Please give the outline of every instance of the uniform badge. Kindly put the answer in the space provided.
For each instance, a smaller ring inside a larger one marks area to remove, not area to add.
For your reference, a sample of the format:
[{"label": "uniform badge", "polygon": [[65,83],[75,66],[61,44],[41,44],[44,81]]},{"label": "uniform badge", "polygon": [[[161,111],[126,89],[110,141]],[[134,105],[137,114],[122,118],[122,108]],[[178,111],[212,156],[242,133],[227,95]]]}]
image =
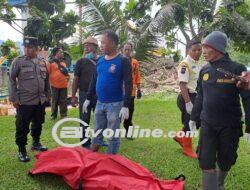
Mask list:
[{"label": "uniform badge", "polygon": [[209,74],[207,73],[203,75],[203,80],[206,81],[209,79]]},{"label": "uniform badge", "polygon": [[181,70],[181,74],[185,74],[186,71],[186,67],[182,67]]},{"label": "uniform badge", "polygon": [[110,68],[109,69],[110,74],[111,73],[115,73],[116,67],[116,65],[115,64],[111,64]]}]

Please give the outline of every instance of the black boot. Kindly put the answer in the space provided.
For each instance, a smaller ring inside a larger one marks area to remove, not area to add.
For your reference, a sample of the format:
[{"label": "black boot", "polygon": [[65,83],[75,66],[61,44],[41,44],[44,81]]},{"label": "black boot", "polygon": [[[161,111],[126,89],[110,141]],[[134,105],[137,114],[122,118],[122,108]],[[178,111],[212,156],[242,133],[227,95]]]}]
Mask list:
[{"label": "black boot", "polygon": [[125,138],[129,140],[134,140],[132,136],[133,135],[128,135],[128,131],[126,131],[126,134]]},{"label": "black boot", "polygon": [[27,154],[27,152],[25,146],[19,146],[19,150],[18,157],[21,162],[29,162],[30,160],[30,159]]},{"label": "black boot", "polygon": [[46,151],[49,149],[45,146],[44,146],[39,142],[34,142],[31,148],[31,150],[40,151]]}]

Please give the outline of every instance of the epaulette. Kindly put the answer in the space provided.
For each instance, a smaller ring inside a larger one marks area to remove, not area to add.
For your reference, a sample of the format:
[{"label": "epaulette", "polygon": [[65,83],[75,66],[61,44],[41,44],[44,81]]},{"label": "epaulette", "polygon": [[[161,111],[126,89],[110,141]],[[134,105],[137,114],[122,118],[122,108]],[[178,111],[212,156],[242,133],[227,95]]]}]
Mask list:
[{"label": "epaulette", "polygon": [[26,55],[22,55],[22,56],[15,57],[18,59],[24,58],[25,56]]}]

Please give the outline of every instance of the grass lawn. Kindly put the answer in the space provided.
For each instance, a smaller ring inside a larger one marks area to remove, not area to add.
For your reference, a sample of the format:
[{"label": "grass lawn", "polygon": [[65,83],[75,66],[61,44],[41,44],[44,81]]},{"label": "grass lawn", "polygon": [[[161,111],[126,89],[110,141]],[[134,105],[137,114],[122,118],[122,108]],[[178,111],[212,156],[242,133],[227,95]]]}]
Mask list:
[{"label": "grass lawn", "polygon": [[[184,174],[186,177],[185,189],[190,190],[201,189],[201,174],[199,169],[197,160],[187,158],[183,156],[180,146],[169,138],[140,138],[133,141],[123,139],[121,145],[120,154],[139,163],[143,166],[147,168],[157,176],[163,179],[169,179],[174,178],[180,174]],[[35,153],[29,150],[28,151],[32,161],[28,163],[20,163],[17,159],[17,148],[15,144],[15,119],[12,115],[7,117],[0,117],[0,126],[1,130],[0,137],[0,145],[1,149],[0,158],[0,190],[36,190],[69,189],[60,177],[49,175],[41,175],[33,178],[27,175],[28,170],[30,170],[35,160],[33,156]],[[161,128],[167,132],[171,130],[177,130],[181,128],[180,117],[180,113],[176,106],[174,94],[167,96],[159,93],[157,96],[145,98],[136,102],[136,110],[134,116],[134,124],[138,125],[142,128]],[[232,169],[226,181],[226,190],[250,190],[250,147],[246,143],[245,139],[241,138],[240,147],[238,151],[239,156],[236,164]],[[49,120],[49,112],[46,116],[46,121],[43,128],[42,142],[50,148],[53,148],[58,146],[51,137],[51,128],[54,122]],[[78,117],[78,109],[72,109],[68,112],[70,117]],[[26,148],[30,149],[31,139],[29,135],[29,144]],[[197,145],[197,139],[195,139],[194,144]]]}]

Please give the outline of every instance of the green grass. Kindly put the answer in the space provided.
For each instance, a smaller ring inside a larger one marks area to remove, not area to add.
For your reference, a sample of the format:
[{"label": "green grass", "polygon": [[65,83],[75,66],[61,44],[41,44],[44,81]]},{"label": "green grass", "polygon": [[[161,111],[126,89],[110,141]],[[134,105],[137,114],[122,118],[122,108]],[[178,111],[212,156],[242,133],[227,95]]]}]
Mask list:
[{"label": "green grass", "polygon": [[[123,139],[120,150],[120,154],[139,163],[143,166],[147,168],[157,176],[162,179],[171,179],[183,173],[186,177],[185,189],[190,190],[201,189],[201,173],[199,169],[197,160],[190,159],[183,156],[179,145],[169,138],[140,138],[133,141]],[[20,163],[17,159],[17,148],[15,144],[15,118],[11,116],[0,118],[0,144],[1,148],[0,159],[0,189],[9,190],[22,190],[38,190],[43,189],[47,190],[58,189],[69,189],[60,177],[49,175],[42,175],[31,177],[27,175],[35,160],[33,156],[35,153],[29,150],[29,154],[31,158],[31,162],[27,163]],[[134,124],[138,125],[142,128],[160,128],[167,132],[171,130],[177,130],[181,128],[180,117],[180,113],[176,106],[174,95],[161,93],[150,97],[144,97],[144,99],[136,102],[136,110],[134,116]],[[246,190],[250,189],[250,161],[250,148],[242,137],[238,152],[239,156],[236,164],[230,172],[225,185],[227,190]],[[51,128],[54,122],[49,120],[49,113],[46,114],[46,122],[43,127],[42,142],[51,148],[58,146],[51,137]],[[74,117],[78,117],[78,109],[70,109],[69,116]],[[30,148],[31,138],[29,134],[29,144],[26,148]],[[194,139],[194,145],[197,145],[197,139]]]}]

